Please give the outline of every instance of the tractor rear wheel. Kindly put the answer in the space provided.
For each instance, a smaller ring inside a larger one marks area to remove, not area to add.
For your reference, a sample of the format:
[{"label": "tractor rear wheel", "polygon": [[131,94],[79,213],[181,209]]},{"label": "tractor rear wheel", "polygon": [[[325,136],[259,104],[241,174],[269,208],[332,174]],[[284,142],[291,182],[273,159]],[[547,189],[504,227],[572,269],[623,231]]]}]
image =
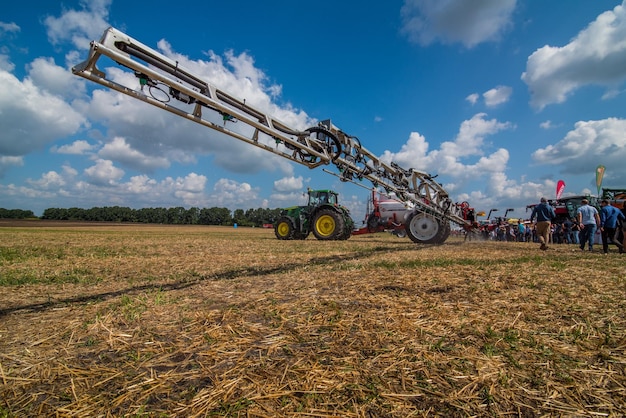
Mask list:
[{"label": "tractor rear wheel", "polygon": [[344,231],[344,221],[340,214],[331,209],[322,209],[313,217],[313,227],[312,229],[315,236],[318,240],[336,240],[342,238]]},{"label": "tractor rear wheel", "polygon": [[448,237],[450,233],[450,227],[448,222],[441,221],[432,216],[422,212],[415,212],[409,219],[405,228],[408,236],[413,242],[423,244],[439,244],[444,242]]},{"label": "tractor rear wheel", "polygon": [[353,221],[350,219],[343,218],[344,228],[343,234],[338,238],[341,240],[345,240],[349,239],[352,235],[353,230],[354,228]]},{"label": "tractor rear wheel", "polygon": [[295,238],[296,234],[295,226],[293,221],[290,217],[284,216],[279,218],[276,224],[274,229],[275,235],[279,240],[291,240]]}]

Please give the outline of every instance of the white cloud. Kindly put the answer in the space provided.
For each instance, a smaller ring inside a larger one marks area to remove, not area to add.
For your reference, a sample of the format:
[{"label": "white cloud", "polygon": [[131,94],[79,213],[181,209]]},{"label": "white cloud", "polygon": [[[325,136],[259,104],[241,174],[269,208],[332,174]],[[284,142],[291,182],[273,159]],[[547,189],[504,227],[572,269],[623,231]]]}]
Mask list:
[{"label": "white cloud", "polygon": [[8,55],[0,54],[0,71],[12,72],[14,70],[15,66],[11,61],[9,56]]},{"label": "white cloud", "polygon": [[0,155],[9,155],[16,156],[23,155],[42,148],[46,144],[60,138],[74,134],[82,127],[87,125],[86,119],[62,99],[38,88],[31,79],[27,78],[22,82],[10,73],[0,70],[0,114],[0,126],[2,126],[2,134],[0,138]]},{"label": "white cloud", "polygon": [[281,193],[288,192],[295,192],[302,191],[303,187],[303,177],[301,176],[297,177],[292,176],[288,177],[285,177],[274,182],[274,190]]},{"label": "white cloud", "polygon": [[28,76],[37,87],[46,91],[54,95],[62,97],[66,100],[84,95],[85,91],[85,84],[79,78],[75,76],[67,69],[56,65],[53,59],[41,57],[34,60],[28,65]]},{"label": "white cloud", "polygon": [[494,107],[504,103],[508,102],[512,93],[512,88],[508,86],[496,86],[498,87],[489,90],[482,94],[484,99],[487,107]]},{"label": "white cloud", "polygon": [[0,191],[16,196],[41,197],[58,202],[60,207],[76,206],[81,207],[108,206],[116,204],[125,206],[132,202],[133,207],[149,206],[154,207],[168,207],[184,205],[189,206],[201,206],[205,207],[214,206],[214,199],[207,195],[206,190],[207,177],[194,173],[190,173],[183,177],[167,177],[160,182],[146,175],[132,176],[127,183],[120,181],[122,172],[109,161],[99,160],[95,165],[84,171],[86,181],[78,179],[78,172],[66,164],[61,172],[50,171],[43,174],[39,179],[27,181],[31,187],[0,186]]},{"label": "white cloud", "polygon": [[[501,104],[508,102],[512,93],[512,88],[508,86],[498,86],[483,93],[482,95],[484,102],[487,107],[495,107]],[[472,93],[464,99],[472,105],[476,104],[481,96],[477,93]]]},{"label": "white cloud", "polygon": [[253,188],[248,182],[240,183],[234,180],[222,178],[217,181],[214,186],[214,192],[211,196],[212,206],[234,207],[239,205],[244,206],[250,202],[257,200],[259,191],[258,188]]},{"label": "white cloud", "polygon": [[474,105],[476,104],[480,96],[476,93],[473,93],[469,95],[464,99],[467,101],[471,104]]},{"label": "white cloud", "polygon": [[626,79],[626,1],[613,9],[600,14],[589,26],[584,29],[568,44],[562,47],[551,46],[547,45],[537,50],[528,58],[526,69],[521,78],[528,85],[531,95],[531,104],[539,110],[550,104],[564,102],[571,93],[583,86],[591,84],[604,86],[612,90]]},{"label": "white cloud", "polygon": [[60,146],[59,147],[55,146],[51,147],[51,151],[61,154],[80,155],[84,155],[94,150],[96,146],[90,144],[84,140],[76,140],[71,144]]},{"label": "white cloud", "polygon": [[21,30],[20,26],[13,22],[8,23],[0,21],[0,35],[3,33],[16,33],[20,31]]},{"label": "white cloud", "polygon": [[84,174],[91,183],[97,185],[114,185],[125,175],[124,171],[114,166],[112,161],[109,160],[97,159],[94,165],[84,170]]},{"label": "white cloud", "polygon": [[447,141],[442,143],[439,149],[429,151],[429,145],[424,136],[414,131],[399,152],[385,151],[380,159],[387,162],[393,161],[406,168],[412,167],[433,174],[440,174],[446,178],[454,179],[457,181],[446,186],[450,193],[464,188],[468,181],[505,171],[510,156],[506,149],[501,148],[488,155],[484,155],[486,146],[484,141],[486,137],[514,127],[508,122],[500,122],[494,119],[487,120],[485,113],[478,113],[469,120],[463,122],[454,141]]},{"label": "white cloud", "polygon": [[[562,166],[563,172],[571,174],[592,173],[596,166],[601,163],[608,166],[621,167],[626,159],[626,119],[609,118],[603,120],[581,121],[577,122],[574,128],[561,140],[555,144],[537,150],[532,154],[533,160],[540,164],[554,164]],[[611,174],[620,180],[622,184],[626,183],[626,171],[620,170]]]},{"label": "white cloud", "polygon": [[24,164],[23,157],[19,156],[4,156],[0,155],[0,178],[4,176],[4,174],[9,168],[23,166]]},{"label": "white cloud", "polygon": [[470,48],[487,41],[496,41],[511,25],[511,17],[516,5],[516,0],[477,0],[473,1],[459,0],[405,0],[402,10],[403,24],[402,32],[406,34],[410,40],[424,46],[439,41],[445,44],[449,44],[459,42]]},{"label": "white cloud", "polygon": [[113,0],[80,0],[81,10],[65,10],[60,17],[49,16],[45,18],[44,23],[47,29],[48,40],[54,45],[69,41],[77,48],[81,50],[87,49],[91,40],[98,39],[105,29],[110,26],[107,22],[108,16],[108,9]]},{"label": "white cloud", "polygon": [[54,171],[50,171],[43,174],[39,180],[33,181],[29,181],[30,184],[40,189],[53,190],[60,188],[66,185],[66,181],[63,176],[58,173]]},{"label": "white cloud", "polygon": [[291,104],[279,105],[274,101],[280,97],[282,89],[281,85],[267,84],[268,79],[265,73],[254,66],[254,59],[246,53],[236,54],[232,51],[227,51],[223,57],[218,55],[211,51],[208,52],[209,61],[203,60],[193,60],[186,56],[174,51],[167,41],[161,40],[157,45],[163,54],[176,61],[182,66],[227,92],[233,96],[240,99],[295,129],[304,129],[316,124],[316,120],[311,118],[302,110],[294,108]]},{"label": "white cloud", "polygon": [[154,157],[148,156],[139,151],[135,150],[121,137],[114,137],[112,141],[104,145],[98,153],[99,156],[105,159],[119,162],[123,165],[137,170],[150,172],[156,169],[163,168],[168,168],[170,164],[167,158],[161,157]]}]

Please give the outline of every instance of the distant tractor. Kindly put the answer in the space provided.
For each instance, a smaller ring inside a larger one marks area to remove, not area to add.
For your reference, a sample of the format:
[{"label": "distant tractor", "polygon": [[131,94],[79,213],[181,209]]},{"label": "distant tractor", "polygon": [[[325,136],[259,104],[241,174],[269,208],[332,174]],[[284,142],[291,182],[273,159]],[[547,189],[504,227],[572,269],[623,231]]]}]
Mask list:
[{"label": "distant tractor", "polygon": [[[599,210],[600,208],[599,203],[599,199],[596,197],[588,195],[579,195],[575,196],[562,197],[560,200],[554,201],[549,199],[548,202],[554,208],[556,216],[554,223],[558,224],[562,224],[565,220],[575,218],[577,215],[577,210],[582,204],[582,199],[587,199],[590,205],[595,207]],[[532,210],[537,204],[532,204],[526,206],[526,211]]]},{"label": "distant tractor", "polygon": [[314,190],[308,189],[308,202],[306,206],[296,206],[282,209],[274,228],[276,237],[281,240],[306,239],[311,231],[318,240],[346,240],[351,236],[354,226],[354,222],[350,216],[348,209],[338,204],[338,194],[330,190]]}]

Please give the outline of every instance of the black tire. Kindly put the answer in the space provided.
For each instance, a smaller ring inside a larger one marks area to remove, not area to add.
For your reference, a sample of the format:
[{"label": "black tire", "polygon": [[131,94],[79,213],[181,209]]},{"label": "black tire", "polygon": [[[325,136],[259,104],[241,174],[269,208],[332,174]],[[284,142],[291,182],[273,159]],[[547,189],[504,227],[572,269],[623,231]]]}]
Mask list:
[{"label": "black tire", "polygon": [[337,137],[329,131],[321,127],[312,127],[305,130],[310,133],[318,134],[318,145],[327,151],[331,157],[331,160],[334,161],[340,156],[342,151],[342,147],[341,143]]},{"label": "black tire", "polygon": [[449,222],[445,222],[437,219],[431,215],[421,212],[416,212],[411,215],[406,224],[405,227],[407,234],[413,242],[421,244],[441,244],[447,239],[450,233],[450,227]]},{"label": "black tire", "polygon": [[450,235],[451,231],[451,227],[449,222],[445,221],[443,226],[441,229],[441,233],[439,237],[438,238],[438,243],[441,244],[445,242]]},{"label": "black tire", "polygon": [[368,232],[373,233],[378,231],[378,229],[380,218],[373,213],[369,215],[369,216],[366,223],[368,231]]},{"label": "black tire", "polygon": [[336,240],[340,239],[344,236],[345,226],[343,218],[339,213],[332,209],[326,208],[318,211],[314,216],[312,222],[312,229],[313,233],[318,240]]},{"label": "black tire", "polygon": [[339,239],[341,240],[345,240],[349,239],[352,235],[353,230],[354,228],[354,224],[352,220],[350,218],[349,220],[344,218],[344,231],[342,235]]},{"label": "black tire", "polygon": [[296,231],[293,219],[287,216],[284,216],[279,218],[275,225],[274,229],[275,235],[279,240],[293,240],[296,236]]}]

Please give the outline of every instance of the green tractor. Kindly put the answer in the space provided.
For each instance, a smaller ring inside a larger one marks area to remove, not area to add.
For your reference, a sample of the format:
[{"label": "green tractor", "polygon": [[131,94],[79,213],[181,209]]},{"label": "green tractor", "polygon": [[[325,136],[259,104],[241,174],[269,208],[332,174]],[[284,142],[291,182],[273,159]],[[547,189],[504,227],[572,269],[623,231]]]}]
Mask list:
[{"label": "green tractor", "polygon": [[306,206],[296,206],[282,209],[274,228],[276,237],[281,240],[306,239],[311,231],[318,240],[346,240],[351,236],[354,226],[354,222],[350,216],[348,209],[338,204],[338,194],[330,190],[314,190],[308,189],[308,202]]}]

